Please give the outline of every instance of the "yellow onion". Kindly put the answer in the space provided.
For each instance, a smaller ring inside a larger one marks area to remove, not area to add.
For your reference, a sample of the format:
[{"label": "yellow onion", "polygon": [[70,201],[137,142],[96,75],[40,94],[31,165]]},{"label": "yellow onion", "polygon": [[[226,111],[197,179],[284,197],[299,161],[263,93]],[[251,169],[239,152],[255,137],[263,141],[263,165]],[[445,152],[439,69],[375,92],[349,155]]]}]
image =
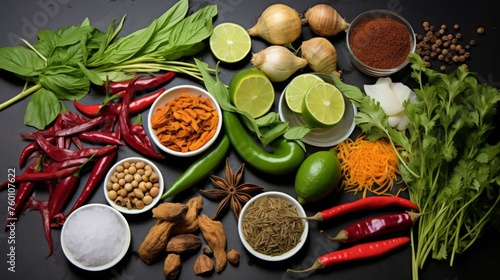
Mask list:
[{"label": "yellow onion", "polygon": [[303,20],[304,24],[309,24],[312,31],[318,35],[323,36],[333,36],[337,34],[342,31],[346,30],[350,24],[345,21],[340,15],[332,6],[325,4],[317,4],[306,11],[305,16]]},{"label": "yellow onion", "polygon": [[307,60],[309,66],[313,71],[328,74],[332,74],[340,77],[340,74],[337,70],[337,53],[335,48],[330,41],[323,37],[316,37],[302,42],[300,47],[301,57]]},{"label": "yellow onion", "polygon": [[270,46],[265,49],[253,54],[251,62],[256,67],[264,73],[273,82],[280,82],[285,80],[298,70],[307,66],[307,60],[297,56],[291,51],[285,47],[274,45],[275,46]]},{"label": "yellow onion", "polygon": [[274,4],[266,8],[259,18],[256,24],[251,28],[247,30],[248,34],[252,36],[257,36],[262,38],[273,45],[284,45],[292,42],[299,38],[302,30],[302,20],[300,17],[299,13],[289,6],[282,4]]}]

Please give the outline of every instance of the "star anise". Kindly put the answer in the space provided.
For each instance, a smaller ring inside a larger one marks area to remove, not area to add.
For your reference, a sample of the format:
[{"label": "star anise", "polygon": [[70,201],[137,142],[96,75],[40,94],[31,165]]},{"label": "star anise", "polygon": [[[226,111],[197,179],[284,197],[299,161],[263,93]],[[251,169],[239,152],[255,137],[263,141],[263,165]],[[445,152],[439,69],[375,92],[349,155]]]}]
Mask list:
[{"label": "star anise", "polygon": [[229,164],[229,158],[226,159],[225,174],[226,180],[216,175],[211,175],[210,178],[216,188],[209,190],[199,190],[202,195],[212,200],[220,201],[216,209],[212,219],[217,219],[226,208],[230,207],[237,221],[243,205],[251,199],[253,194],[263,190],[264,188],[256,184],[248,183],[239,184],[239,183],[243,176],[244,166],[244,162],[234,174]]}]

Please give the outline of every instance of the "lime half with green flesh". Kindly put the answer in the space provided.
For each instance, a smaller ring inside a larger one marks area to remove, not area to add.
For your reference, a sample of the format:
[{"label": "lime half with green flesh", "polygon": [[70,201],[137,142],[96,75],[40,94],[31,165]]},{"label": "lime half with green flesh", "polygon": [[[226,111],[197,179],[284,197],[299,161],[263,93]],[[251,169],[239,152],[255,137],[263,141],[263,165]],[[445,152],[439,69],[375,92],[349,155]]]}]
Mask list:
[{"label": "lime half with green flesh", "polygon": [[325,82],[318,76],[313,74],[308,73],[306,74],[302,74],[297,76],[293,78],[287,86],[285,92],[285,99],[286,103],[290,110],[297,113],[301,113],[303,105],[303,101],[306,94],[309,89],[316,84]]},{"label": "lime half with green flesh", "polygon": [[216,26],[213,30],[209,40],[209,45],[211,50],[215,57],[221,61],[228,63],[234,63],[243,60],[251,50],[251,39],[246,30],[241,26],[237,24],[229,22],[225,22]]},{"label": "lime half with green flesh", "polygon": [[229,85],[230,102],[237,108],[250,114],[252,117],[257,118],[262,116],[270,110],[274,103],[275,96],[275,92],[272,84],[268,77],[261,71],[255,68],[247,68],[237,72],[231,79]]},{"label": "lime half with green flesh", "polygon": [[302,110],[302,115],[306,123],[314,127],[330,127],[340,122],[345,112],[345,103],[343,95],[334,85],[327,83],[320,83],[311,87],[305,95]]}]

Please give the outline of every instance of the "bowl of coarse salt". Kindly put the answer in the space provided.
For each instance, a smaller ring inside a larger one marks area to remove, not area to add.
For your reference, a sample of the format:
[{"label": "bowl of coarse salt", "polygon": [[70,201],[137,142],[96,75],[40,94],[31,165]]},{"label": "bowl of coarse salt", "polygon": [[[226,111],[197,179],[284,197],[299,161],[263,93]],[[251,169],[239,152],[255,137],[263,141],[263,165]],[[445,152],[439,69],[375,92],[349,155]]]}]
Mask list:
[{"label": "bowl of coarse salt", "polygon": [[91,271],[102,271],[112,267],[118,263],[125,255],[129,248],[131,240],[131,233],[128,223],[122,214],[110,206],[103,204],[94,203],[83,206],[71,213],[66,220],[62,228],[61,235],[61,245],[66,258],[74,265],[84,270]]}]

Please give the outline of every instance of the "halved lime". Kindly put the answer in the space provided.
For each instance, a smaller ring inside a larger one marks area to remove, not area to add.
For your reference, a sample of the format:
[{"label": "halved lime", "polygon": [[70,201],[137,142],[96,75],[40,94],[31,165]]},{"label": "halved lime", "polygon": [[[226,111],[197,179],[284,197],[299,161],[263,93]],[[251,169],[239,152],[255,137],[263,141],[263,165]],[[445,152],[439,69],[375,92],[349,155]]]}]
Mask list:
[{"label": "halved lime", "polygon": [[268,77],[261,71],[255,68],[247,68],[237,72],[230,80],[229,87],[230,100],[234,106],[241,110],[249,113],[252,117],[257,118],[268,112],[274,103],[275,96],[275,92],[272,84]]},{"label": "halved lime", "polygon": [[342,93],[333,85],[329,83],[320,83],[311,87],[305,96],[302,111],[302,115],[305,121],[310,125],[314,127],[328,127],[337,124],[343,117],[345,110],[345,102]]},{"label": "halved lime", "polygon": [[228,63],[232,63],[240,61],[244,59],[250,51],[251,47],[251,39],[246,30],[241,26],[237,24],[229,22],[225,22],[216,26],[213,30],[209,40],[210,48],[215,57],[221,61]]},{"label": "halved lime", "polygon": [[290,81],[286,88],[285,93],[285,100],[287,105],[292,111],[297,113],[301,113],[302,109],[303,102],[305,95],[310,88],[314,85],[318,83],[322,83],[324,82],[319,76],[309,73],[303,74],[297,76]]}]

